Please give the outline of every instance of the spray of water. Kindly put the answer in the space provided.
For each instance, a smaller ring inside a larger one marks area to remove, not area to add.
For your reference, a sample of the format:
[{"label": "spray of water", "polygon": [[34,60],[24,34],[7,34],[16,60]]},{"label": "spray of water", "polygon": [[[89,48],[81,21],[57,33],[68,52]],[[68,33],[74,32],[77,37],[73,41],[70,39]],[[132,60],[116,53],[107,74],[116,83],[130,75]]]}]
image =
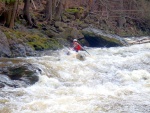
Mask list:
[{"label": "spray of water", "polygon": [[90,48],[86,50],[92,55],[89,55],[83,52],[80,54],[84,55],[85,60],[80,60],[76,57],[76,53],[71,51],[70,55],[66,55],[66,49],[61,50],[50,56],[37,57],[33,57],[23,58],[23,60],[36,65],[42,70],[42,73],[39,75],[40,79],[36,84],[27,88],[21,88],[13,89],[7,87],[1,90],[0,95],[0,112],[3,113],[150,113],[150,95],[149,97],[150,90],[150,44],[149,43],[145,44],[137,45],[126,47],[102,48]]}]

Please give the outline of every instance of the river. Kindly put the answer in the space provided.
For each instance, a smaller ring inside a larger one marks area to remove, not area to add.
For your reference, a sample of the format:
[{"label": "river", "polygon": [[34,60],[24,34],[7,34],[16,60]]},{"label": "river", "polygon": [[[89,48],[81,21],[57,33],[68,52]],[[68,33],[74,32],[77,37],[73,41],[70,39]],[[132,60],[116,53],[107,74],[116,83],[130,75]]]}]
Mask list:
[{"label": "river", "polygon": [[68,55],[65,54],[65,50],[58,51],[52,55],[39,57],[15,58],[18,59],[22,59],[25,61],[38,66],[43,72],[39,75],[40,79],[37,83],[29,87],[25,88],[13,88],[7,87],[0,89],[0,113],[150,113],[150,53],[150,43],[145,44],[141,44],[124,47],[98,48],[88,48],[87,50],[91,55],[86,54],[84,61],[77,59],[74,54]]}]

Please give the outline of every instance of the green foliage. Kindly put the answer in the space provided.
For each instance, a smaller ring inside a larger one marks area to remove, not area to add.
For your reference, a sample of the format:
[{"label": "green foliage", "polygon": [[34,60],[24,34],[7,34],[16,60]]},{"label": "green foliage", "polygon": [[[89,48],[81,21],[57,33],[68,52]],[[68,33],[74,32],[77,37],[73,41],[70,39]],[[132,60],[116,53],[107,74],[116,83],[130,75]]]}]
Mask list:
[{"label": "green foliage", "polygon": [[23,33],[19,32],[20,31],[15,31],[10,29],[8,32],[7,30],[5,31],[4,32],[7,38],[12,39],[15,37],[16,38],[20,38],[24,36]]},{"label": "green foliage", "polygon": [[65,11],[71,14],[74,14],[79,12],[80,11],[76,8],[69,8],[71,9],[68,9]]},{"label": "green foliage", "polygon": [[79,13],[83,13],[83,8],[81,7],[77,8],[72,8],[66,9],[66,12],[72,14]]},{"label": "green foliage", "polygon": [[17,0],[0,0],[0,2],[12,3],[16,1]]}]

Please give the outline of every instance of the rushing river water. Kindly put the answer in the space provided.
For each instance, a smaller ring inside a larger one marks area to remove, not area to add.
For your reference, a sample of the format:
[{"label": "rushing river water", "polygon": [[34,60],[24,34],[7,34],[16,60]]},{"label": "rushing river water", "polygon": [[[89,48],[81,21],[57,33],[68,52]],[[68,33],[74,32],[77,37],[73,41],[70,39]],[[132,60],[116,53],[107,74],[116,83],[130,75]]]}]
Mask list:
[{"label": "rushing river water", "polygon": [[19,58],[17,59],[22,59],[30,63],[37,65],[43,72],[39,75],[40,79],[37,83],[29,87],[25,88],[11,88],[7,87],[0,89],[0,113],[150,113],[150,48],[150,43],[146,43],[148,44],[143,44],[126,47],[100,48],[91,48],[86,50],[92,55],[86,54],[85,60],[81,61],[76,58],[74,54],[68,55],[65,54],[65,50],[61,50],[50,56],[37,57]]}]

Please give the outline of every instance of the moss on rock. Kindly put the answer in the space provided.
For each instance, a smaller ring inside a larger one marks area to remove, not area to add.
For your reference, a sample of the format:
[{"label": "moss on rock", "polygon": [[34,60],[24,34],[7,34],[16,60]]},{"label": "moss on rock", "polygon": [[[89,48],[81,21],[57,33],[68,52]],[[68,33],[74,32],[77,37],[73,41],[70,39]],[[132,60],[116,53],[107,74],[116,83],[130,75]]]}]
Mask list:
[{"label": "moss on rock", "polygon": [[[84,8],[82,7],[76,7],[72,8],[66,9],[65,14],[67,13],[71,15],[74,15],[76,19],[80,19],[82,14],[84,13]],[[69,17],[71,16],[66,16]],[[71,18],[70,17],[70,19],[71,19]]]},{"label": "moss on rock", "polygon": [[66,9],[66,12],[70,14],[74,14],[79,12],[80,10],[76,8],[69,8],[71,9]]},{"label": "moss on rock", "polygon": [[9,39],[13,39],[17,42],[15,43],[25,43],[27,44],[35,50],[44,50],[53,49],[51,50],[57,49],[62,47],[59,43],[57,39],[50,38],[46,37],[43,37],[45,36],[39,33],[34,33],[22,32],[14,30],[9,30],[11,31],[6,31],[4,32],[7,38]]},{"label": "moss on rock", "polygon": [[[52,50],[57,49],[62,47],[57,40],[48,38],[41,38],[37,36],[36,35],[36,39],[35,36],[31,36],[30,36],[29,40],[31,40],[27,43],[34,49],[37,50],[43,50],[54,49]],[[32,37],[32,39],[30,38]]]}]

